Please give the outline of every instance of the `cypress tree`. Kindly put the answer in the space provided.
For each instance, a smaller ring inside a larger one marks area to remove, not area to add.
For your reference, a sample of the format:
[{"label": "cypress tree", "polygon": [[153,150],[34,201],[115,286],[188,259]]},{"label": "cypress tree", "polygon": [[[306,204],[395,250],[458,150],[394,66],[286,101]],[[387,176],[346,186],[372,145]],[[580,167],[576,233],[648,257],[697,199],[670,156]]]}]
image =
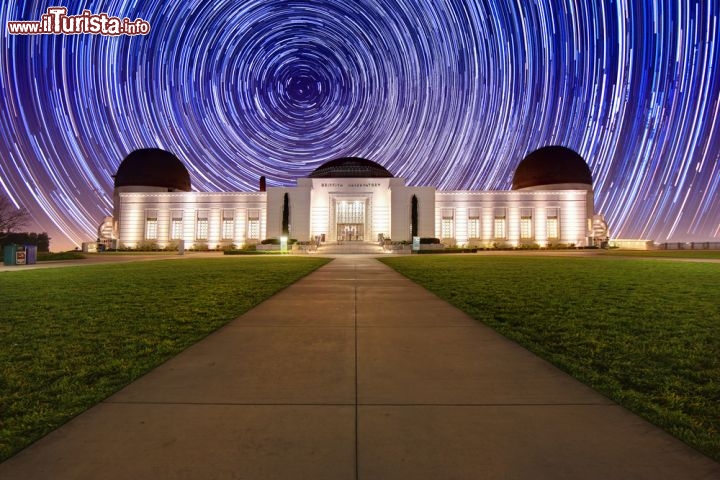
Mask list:
[{"label": "cypress tree", "polygon": [[411,202],[411,236],[414,237],[418,236],[418,201],[416,195],[413,194]]},{"label": "cypress tree", "polygon": [[282,233],[285,237],[289,235],[289,197],[287,191],[284,195],[283,205],[282,220]]}]

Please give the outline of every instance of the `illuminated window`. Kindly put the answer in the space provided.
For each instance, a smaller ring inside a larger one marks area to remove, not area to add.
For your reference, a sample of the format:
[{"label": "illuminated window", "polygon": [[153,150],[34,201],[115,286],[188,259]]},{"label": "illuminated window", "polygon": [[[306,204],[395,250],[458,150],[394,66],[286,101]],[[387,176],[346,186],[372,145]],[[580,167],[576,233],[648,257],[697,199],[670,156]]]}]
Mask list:
[{"label": "illuminated window", "polygon": [[158,229],[157,210],[146,210],[146,219],[145,238],[148,240],[156,240],[158,237]]},{"label": "illuminated window", "polygon": [[248,216],[247,239],[260,239],[260,214],[259,210],[248,210]]},{"label": "illuminated window", "polygon": [[208,220],[208,211],[202,210],[197,212],[196,231],[196,240],[207,240],[209,227]]},{"label": "illuminated window", "polygon": [[547,212],[546,226],[547,230],[547,239],[559,239],[559,219],[558,221],[559,213],[559,208],[549,208]]},{"label": "illuminated window", "polygon": [[476,208],[472,208],[468,210],[468,238],[480,238],[480,209]]},{"label": "illuminated window", "polygon": [[499,239],[506,239],[506,213],[504,208],[496,208],[494,215],[494,238]]},{"label": "illuminated window", "polygon": [[223,210],[222,227],[222,238],[225,240],[230,240],[234,238],[234,211],[227,209]]},{"label": "illuminated window", "polygon": [[173,211],[171,219],[171,239],[174,240],[183,239],[183,215],[182,211]]},{"label": "illuminated window", "polygon": [[441,235],[442,238],[454,238],[454,211],[451,209],[443,209],[442,212]]},{"label": "illuminated window", "polygon": [[365,220],[365,201],[341,201],[336,203],[336,223],[341,224],[364,224]]},{"label": "illuminated window", "polygon": [[453,236],[453,220],[451,219],[443,219],[442,222],[442,238],[452,238]]},{"label": "illuminated window", "polygon": [[532,209],[528,208],[521,208],[520,231],[520,239],[533,239],[532,222]]}]

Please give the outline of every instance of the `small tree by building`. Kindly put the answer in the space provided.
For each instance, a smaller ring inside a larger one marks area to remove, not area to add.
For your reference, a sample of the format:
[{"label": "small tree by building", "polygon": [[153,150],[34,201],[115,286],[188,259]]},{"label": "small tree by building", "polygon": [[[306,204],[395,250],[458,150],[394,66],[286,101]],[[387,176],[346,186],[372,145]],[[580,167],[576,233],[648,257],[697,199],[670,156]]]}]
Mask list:
[{"label": "small tree by building", "polygon": [[12,232],[26,225],[30,221],[30,216],[27,210],[23,207],[18,208],[4,195],[0,194],[0,239],[8,235]]},{"label": "small tree by building", "polygon": [[12,232],[4,235],[0,239],[0,246],[11,245],[9,244],[28,245],[36,245],[39,252],[49,252],[50,238],[46,232],[39,233],[31,232]]},{"label": "small tree by building", "polygon": [[285,237],[289,235],[289,215],[290,217],[289,208],[289,196],[287,192],[284,195],[283,205],[282,220],[282,233]]},{"label": "small tree by building", "polygon": [[416,195],[413,195],[411,202],[411,237],[415,237],[418,236],[418,201]]}]

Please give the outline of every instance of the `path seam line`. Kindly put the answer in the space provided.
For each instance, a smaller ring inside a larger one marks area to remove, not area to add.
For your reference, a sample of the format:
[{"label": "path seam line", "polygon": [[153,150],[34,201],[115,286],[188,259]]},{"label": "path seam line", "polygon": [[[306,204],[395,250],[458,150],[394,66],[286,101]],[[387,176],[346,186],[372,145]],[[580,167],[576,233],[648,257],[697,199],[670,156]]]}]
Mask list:
[{"label": "path seam line", "polygon": [[359,435],[358,428],[359,428],[358,413],[358,333],[357,310],[357,263],[353,263],[355,280],[354,287],[353,311],[354,323],[354,346],[355,368],[355,480],[359,480],[359,443],[358,439]]}]

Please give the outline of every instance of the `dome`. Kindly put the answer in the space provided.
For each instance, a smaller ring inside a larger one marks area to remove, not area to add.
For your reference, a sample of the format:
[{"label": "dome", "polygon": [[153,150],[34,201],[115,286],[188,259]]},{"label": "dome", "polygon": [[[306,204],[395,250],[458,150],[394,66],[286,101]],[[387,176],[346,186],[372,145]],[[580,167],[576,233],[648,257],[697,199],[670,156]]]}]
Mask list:
[{"label": "dome", "polygon": [[143,186],[158,187],[184,191],[191,191],[190,177],[188,171],[181,161],[173,154],[164,150],[156,148],[145,148],[133,151],[122,161],[114,177],[114,188],[128,186]]},{"label": "dome", "polygon": [[577,152],[562,146],[545,146],[530,153],[521,161],[516,170],[512,182],[512,190],[555,184],[581,184],[592,185],[592,174],[586,162]]},{"label": "dome", "polygon": [[355,157],[347,157],[329,161],[314,170],[308,177],[311,178],[393,178],[393,175],[386,169],[375,162],[366,159]]}]

